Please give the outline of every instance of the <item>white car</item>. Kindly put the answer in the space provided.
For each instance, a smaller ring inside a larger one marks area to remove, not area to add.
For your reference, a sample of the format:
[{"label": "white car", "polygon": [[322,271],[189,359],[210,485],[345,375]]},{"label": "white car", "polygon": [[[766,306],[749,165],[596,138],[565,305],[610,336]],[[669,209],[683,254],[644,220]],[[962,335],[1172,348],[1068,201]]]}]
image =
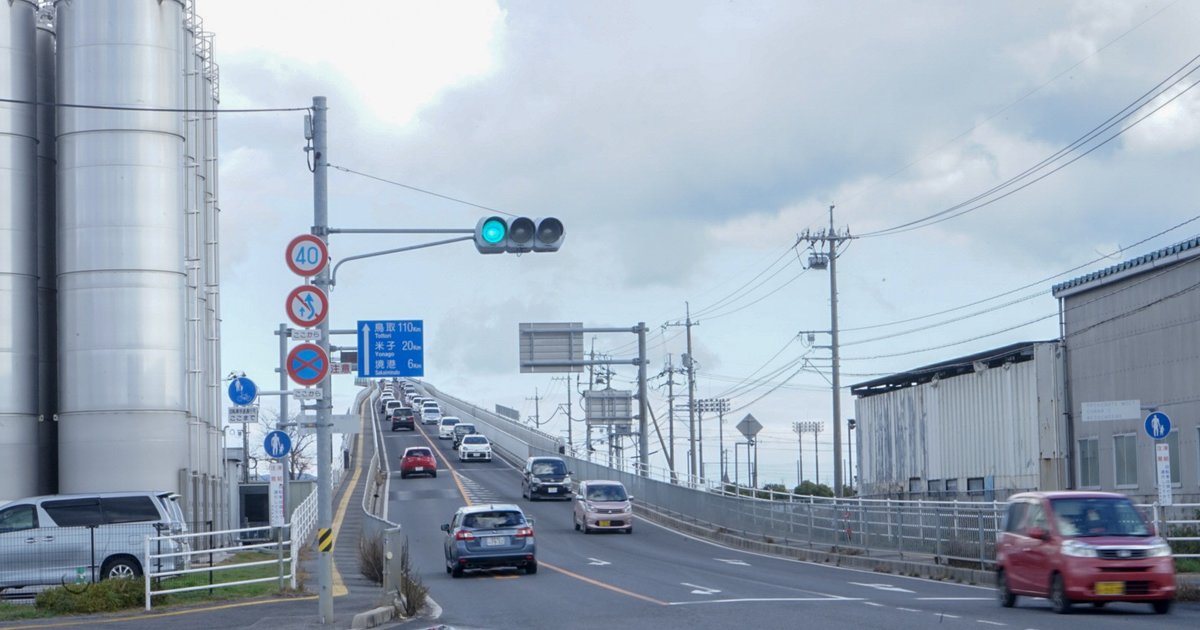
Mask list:
[{"label": "white car", "polygon": [[474,460],[491,461],[492,457],[492,450],[490,442],[487,437],[479,434],[470,434],[462,437],[458,450],[458,455],[460,462],[464,462]]},{"label": "white car", "polygon": [[438,421],[438,439],[452,439],[454,426],[460,422],[459,417],[445,416]]},{"label": "white car", "polygon": [[443,416],[438,409],[427,407],[423,407],[421,413],[421,420],[423,424],[439,424]]}]

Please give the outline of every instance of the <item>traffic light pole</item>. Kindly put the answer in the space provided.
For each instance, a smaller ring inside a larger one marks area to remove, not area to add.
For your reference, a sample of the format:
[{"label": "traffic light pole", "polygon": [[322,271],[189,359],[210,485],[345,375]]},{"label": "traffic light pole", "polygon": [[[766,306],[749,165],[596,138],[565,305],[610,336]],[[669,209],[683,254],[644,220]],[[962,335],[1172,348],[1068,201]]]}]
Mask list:
[{"label": "traffic light pole", "polygon": [[[314,211],[313,234],[328,243],[328,158],[327,154],[326,97],[316,95],[313,99],[312,135]],[[332,444],[331,427],[332,394],[331,379],[327,377],[320,384],[323,399],[316,401],[317,417],[318,518],[317,525],[319,530],[330,530],[332,526],[331,451]],[[318,550],[319,618],[322,624],[333,621],[332,575],[332,551]],[[327,315],[318,326],[321,336],[317,343],[328,356],[330,342],[329,337],[329,319]],[[314,283],[319,287],[330,286],[331,273],[327,265],[316,277]]]}]

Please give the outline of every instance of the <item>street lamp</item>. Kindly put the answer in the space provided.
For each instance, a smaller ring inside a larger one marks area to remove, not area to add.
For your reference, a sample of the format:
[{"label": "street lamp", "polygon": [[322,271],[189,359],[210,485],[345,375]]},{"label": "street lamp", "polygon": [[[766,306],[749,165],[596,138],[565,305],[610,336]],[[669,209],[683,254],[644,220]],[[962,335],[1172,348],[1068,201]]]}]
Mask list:
[{"label": "street lamp", "polygon": [[853,455],[854,451],[853,444],[853,432],[856,428],[856,420],[850,417],[847,421],[848,432],[847,432],[849,467],[847,485],[853,492],[854,487],[855,473],[853,462]]}]

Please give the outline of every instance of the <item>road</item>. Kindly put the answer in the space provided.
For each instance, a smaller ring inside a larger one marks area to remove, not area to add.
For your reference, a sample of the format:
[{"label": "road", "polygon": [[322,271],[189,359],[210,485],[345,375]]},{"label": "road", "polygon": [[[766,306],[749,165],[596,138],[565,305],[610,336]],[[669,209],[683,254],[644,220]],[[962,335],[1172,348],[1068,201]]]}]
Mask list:
[{"label": "road", "polygon": [[[395,460],[407,445],[433,445],[439,461],[439,477],[401,479],[393,473],[389,497],[389,518],[407,531],[413,563],[443,613],[437,622],[455,628],[621,628],[629,630],[675,628],[787,628],[798,627],[916,629],[938,625],[945,628],[1078,628],[1086,624],[1090,630],[1141,628],[1200,628],[1200,605],[1180,604],[1169,616],[1154,615],[1147,604],[1112,604],[1102,609],[1078,606],[1071,616],[1054,615],[1045,600],[1021,598],[1014,610],[999,607],[992,588],[940,582],[822,565],[740,551],[677,533],[639,518],[632,535],[613,533],[583,534],[573,529],[570,501],[528,501],[520,497],[520,476],[514,461],[459,463],[448,440],[438,440],[433,425],[418,425],[416,432],[385,433],[388,453]],[[530,577],[511,569],[472,573],[454,580],[444,570],[442,525],[462,504],[517,503],[535,520],[540,572]],[[467,410],[450,408],[445,414],[469,418]],[[410,622],[406,627],[428,627],[429,619]]]}]

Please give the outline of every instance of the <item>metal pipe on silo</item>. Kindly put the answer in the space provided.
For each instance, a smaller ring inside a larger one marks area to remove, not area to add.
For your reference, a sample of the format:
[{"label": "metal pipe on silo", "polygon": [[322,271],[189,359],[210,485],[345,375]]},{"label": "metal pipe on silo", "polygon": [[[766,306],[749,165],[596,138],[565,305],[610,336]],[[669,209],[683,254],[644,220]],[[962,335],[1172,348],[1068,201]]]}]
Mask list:
[{"label": "metal pipe on silo", "polygon": [[203,98],[204,110],[202,127],[205,134],[204,170],[205,174],[205,216],[206,236],[204,253],[206,306],[205,323],[208,359],[206,380],[208,388],[207,399],[210,405],[212,456],[209,468],[214,475],[223,476],[224,470],[220,446],[223,435],[222,417],[222,375],[220,351],[219,240],[219,213],[217,143],[217,118],[219,73],[214,54],[212,33],[204,32],[202,36],[205,42],[206,62],[203,75],[204,83]]},{"label": "metal pipe on silo", "polygon": [[[183,38],[183,86],[187,111],[181,114],[185,131],[185,224],[187,280],[186,360],[187,366],[186,392],[189,432],[189,458],[188,469],[191,475],[201,474],[207,453],[207,432],[204,426],[204,399],[201,393],[203,388],[204,364],[202,333],[203,307],[202,220],[203,188],[201,168],[203,135],[200,125],[198,83],[200,74],[199,45],[200,19],[195,13],[195,1],[187,0],[183,21],[180,25]],[[204,520],[197,515],[192,515],[192,521]]]},{"label": "metal pipe on silo", "polygon": [[[60,492],[72,492],[132,488],[180,489],[179,471],[188,465],[185,356],[186,281],[184,129],[179,112],[60,108],[58,114],[59,355],[60,393],[59,434]],[[180,110],[184,107],[182,0],[56,0],[58,44],[58,101],[62,103]]]},{"label": "metal pipe on silo", "polygon": [[5,462],[5,474],[0,475],[0,502],[37,493],[38,411],[38,261],[36,180],[37,176],[36,68],[36,5],[30,0],[15,0],[0,5],[0,97],[17,100],[24,103],[0,103],[0,461]]},{"label": "metal pipe on silo", "polygon": [[36,92],[39,105],[37,109],[37,217],[38,251],[38,410],[39,414],[37,456],[38,494],[52,494],[57,492],[58,482],[57,451],[57,327],[57,266],[55,180],[56,161],[55,134],[55,75],[53,5],[46,3],[39,6],[37,18],[36,46]]}]

